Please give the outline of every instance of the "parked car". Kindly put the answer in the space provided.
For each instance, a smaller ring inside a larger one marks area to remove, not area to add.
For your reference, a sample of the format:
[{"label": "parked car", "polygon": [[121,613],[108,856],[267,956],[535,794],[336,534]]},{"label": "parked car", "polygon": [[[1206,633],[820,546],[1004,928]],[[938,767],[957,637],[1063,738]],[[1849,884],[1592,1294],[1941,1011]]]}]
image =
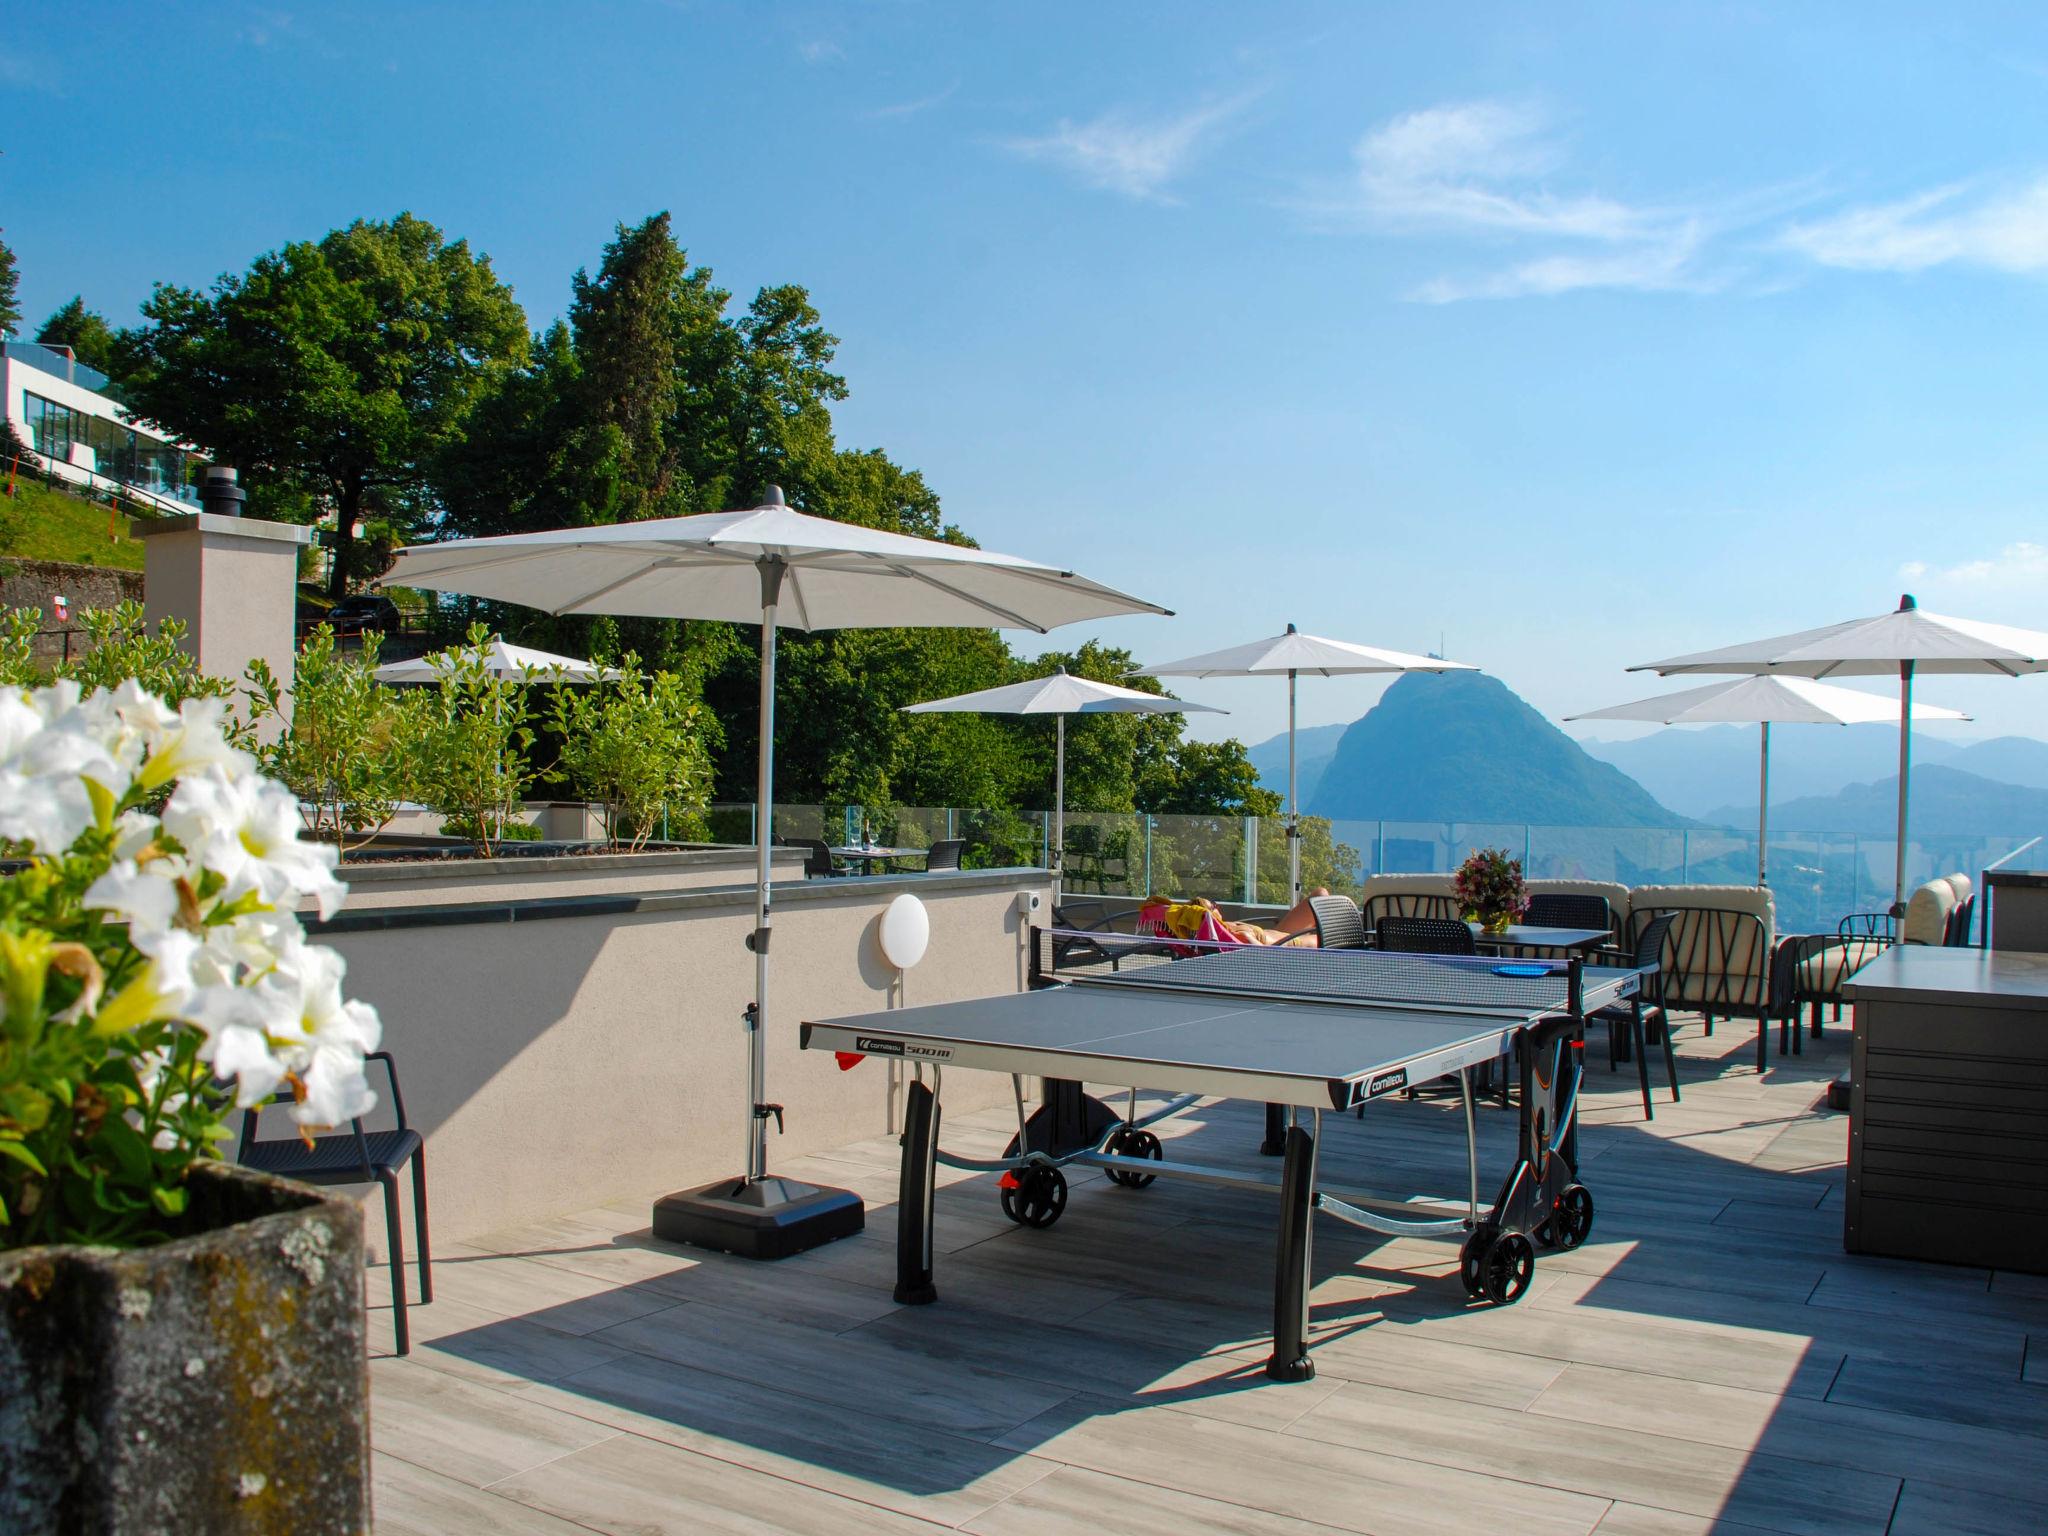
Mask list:
[{"label": "parked car", "polygon": [[377,594],[360,594],[344,598],[330,607],[325,620],[338,636],[358,636],[368,633],[392,634],[402,630],[402,615],[390,598]]}]

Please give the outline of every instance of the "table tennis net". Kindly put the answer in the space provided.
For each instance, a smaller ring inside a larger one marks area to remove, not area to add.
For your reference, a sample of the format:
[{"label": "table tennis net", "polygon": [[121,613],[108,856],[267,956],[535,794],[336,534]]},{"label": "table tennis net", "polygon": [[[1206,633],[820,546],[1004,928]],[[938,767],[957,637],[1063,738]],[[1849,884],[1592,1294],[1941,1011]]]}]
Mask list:
[{"label": "table tennis net", "polygon": [[1484,1011],[1524,1017],[1564,1011],[1571,1005],[1567,963],[1288,947],[1241,947],[1181,956],[1165,954],[1155,942],[1148,953],[1128,936],[1102,936],[1115,967],[1103,961],[1084,967],[1071,964],[1057,971],[1057,978],[1093,986],[1167,988],[1459,1011]]}]

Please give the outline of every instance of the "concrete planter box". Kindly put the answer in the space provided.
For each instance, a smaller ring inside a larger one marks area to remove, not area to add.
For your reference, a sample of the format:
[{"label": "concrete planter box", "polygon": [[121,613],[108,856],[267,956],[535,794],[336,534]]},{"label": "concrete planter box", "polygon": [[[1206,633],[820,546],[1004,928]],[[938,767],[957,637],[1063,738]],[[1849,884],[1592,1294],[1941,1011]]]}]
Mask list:
[{"label": "concrete planter box", "polygon": [[361,1213],[348,1199],[228,1166],[207,1164],[191,1174],[193,1235],[139,1251],[54,1245],[0,1255],[0,1531],[116,1536],[201,1531],[229,1536],[324,1536],[369,1530],[367,1375]]}]

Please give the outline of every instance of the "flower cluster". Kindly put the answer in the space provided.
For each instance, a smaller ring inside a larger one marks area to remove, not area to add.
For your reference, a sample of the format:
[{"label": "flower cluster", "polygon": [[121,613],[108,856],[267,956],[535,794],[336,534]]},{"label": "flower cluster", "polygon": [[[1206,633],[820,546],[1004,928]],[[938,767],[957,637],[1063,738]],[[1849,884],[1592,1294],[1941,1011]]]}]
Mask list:
[{"label": "flower cluster", "polygon": [[1486,922],[1518,919],[1527,911],[1529,903],[1523,877],[1523,866],[1520,860],[1511,858],[1505,849],[1487,848],[1474,851],[1460,866],[1454,877],[1454,892],[1464,919]]},{"label": "flower cluster", "polygon": [[[14,1189],[16,1202],[42,1203],[56,1158],[95,1182],[90,1198],[107,1207],[107,1177],[95,1177],[95,1158],[115,1163],[112,1174],[148,1184],[151,1201],[167,1215],[180,1198],[165,1186],[216,1137],[223,1084],[246,1109],[288,1088],[301,1126],[334,1126],[372,1107],[364,1061],[381,1036],[374,1009],[344,997],[342,957],[308,941],[295,913],[304,902],[329,916],[342,900],[335,849],[303,840],[297,799],[230,741],[222,699],[191,698],[174,711],[133,681],[87,694],[68,681],[33,690],[0,687],[0,842],[30,857],[26,870],[0,880],[0,982],[7,1011],[0,1037],[0,1172],[29,1182]],[[138,1174],[131,1133],[158,1155]],[[0,1207],[0,1236],[25,1213]],[[91,1230],[82,1216],[62,1230]]]}]

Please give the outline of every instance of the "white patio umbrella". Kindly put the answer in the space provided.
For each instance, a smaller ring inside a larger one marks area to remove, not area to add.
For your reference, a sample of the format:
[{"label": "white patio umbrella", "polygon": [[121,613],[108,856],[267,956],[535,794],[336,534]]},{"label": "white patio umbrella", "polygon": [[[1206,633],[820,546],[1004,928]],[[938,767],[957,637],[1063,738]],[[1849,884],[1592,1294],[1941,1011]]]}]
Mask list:
[{"label": "white patio umbrella", "polygon": [[1070,715],[1117,714],[1228,713],[1212,706],[1116,686],[1069,674],[1062,668],[1050,675],[1014,684],[907,706],[903,712],[912,714],[962,712],[1055,716],[1056,722],[1055,825],[1052,858],[1055,892],[1059,887],[1064,844],[1064,796],[1065,718]]},{"label": "white patio umbrella", "polygon": [[2048,633],[1934,614],[1919,609],[1911,595],[1905,595],[1894,612],[1628,668],[1662,674],[1773,673],[1818,678],[1860,675],[1899,676],[1899,787],[1893,916],[1904,914],[1909,801],[1912,690],[1916,673],[2014,675],[2048,670]]},{"label": "white patio umbrella", "polygon": [[[615,680],[618,671],[583,660],[510,644],[500,636],[492,636],[483,648],[486,667],[492,676],[502,678],[529,678],[543,682],[587,683]],[[381,682],[400,684],[432,683],[438,681],[450,660],[466,646],[411,659],[388,663],[377,668],[373,675]]]},{"label": "white patio umbrella", "polygon": [[[1877,722],[1893,717],[1892,705],[1884,698],[1795,676],[1752,675],[1570,716],[1567,720],[1610,720],[1684,724],[1759,724],[1760,742],[1757,885],[1767,886],[1767,832],[1771,726],[1776,723],[1849,724]],[[1957,710],[1915,703],[1912,717],[1917,720],[1958,720],[1970,718]]]},{"label": "white patio umbrella", "polygon": [[1289,904],[1298,901],[1301,895],[1299,814],[1296,773],[1296,680],[1301,674],[1328,676],[1419,671],[1478,670],[1466,664],[1305,635],[1291,623],[1281,635],[1226,649],[1133,669],[1133,675],[1219,677],[1285,675],[1288,683],[1288,788]]},{"label": "white patio umbrella", "polygon": [[461,593],[524,604],[550,612],[706,619],[761,625],[755,928],[746,940],[756,959],[755,997],[747,1012],[750,1074],[743,1175],[665,1197],[654,1208],[657,1235],[759,1257],[781,1257],[860,1229],[863,1211],[856,1195],[765,1175],[765,1124],[780,1108],[765,1101],[765,1032],[769,1020],[770,878],[776,643],[777,627],[811,630],[896,627],[996,627],[1039,631],[1106,615],[1170,611],[1061,569],[1014,556],[807,516],[786,507],[780,488],[768,487],[763,504],[747,510],[410,547],[401,551],[382,584]]}]

